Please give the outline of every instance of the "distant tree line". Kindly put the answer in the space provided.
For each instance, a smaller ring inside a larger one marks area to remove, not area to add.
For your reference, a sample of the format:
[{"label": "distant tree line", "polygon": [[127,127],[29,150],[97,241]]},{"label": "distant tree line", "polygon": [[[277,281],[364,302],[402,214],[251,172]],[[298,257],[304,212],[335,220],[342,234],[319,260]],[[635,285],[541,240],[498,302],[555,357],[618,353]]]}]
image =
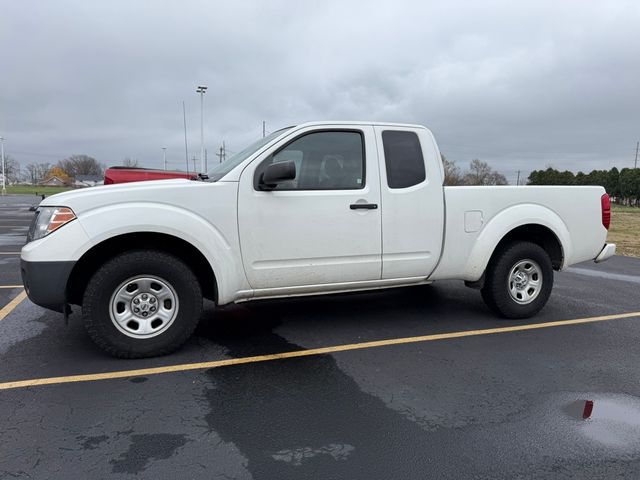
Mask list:
[{"label": "distant tree line", "polygon": [[73,155],[67,158],[61,160],[54,164],[49,162],[33,163],[29,163],[21,170],[20,165],[12,156],[5,155],[5,172],[8,183],[16,183],[20,182],[29,183],[34,185],[55,176],[65,183],[71,183],[73,179],[80,175],[89,175],[102,176],[104,172],[104,166],[91,156],[85,155]]},{"label": "distant tree line", "polygon": [[536,170],[532,171],[528,178],[528,185],[598,185],[604,187],[614,202],[627,205],[640,206],[640,168],[624,168],[619,171],[615,166],[610,170],[594,170],[586,174],[582,172],[575,174],[570,171],[560,171],[550,167],[545,170]]}]

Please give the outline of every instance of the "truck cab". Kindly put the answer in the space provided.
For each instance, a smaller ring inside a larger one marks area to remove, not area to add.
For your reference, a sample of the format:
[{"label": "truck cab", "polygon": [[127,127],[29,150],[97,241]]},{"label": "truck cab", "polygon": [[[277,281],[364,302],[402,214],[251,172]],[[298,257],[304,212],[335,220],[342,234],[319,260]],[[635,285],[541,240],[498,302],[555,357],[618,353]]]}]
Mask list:
[{"label": "truck cab", "polygon": [[[324,126],[312,125],[303,128],[259,162],[251,162],[242,171],[238,180],[238,223],[244,268],[249,284],[262,295],[275,293],[273,289],[387,280],[411,277],[427,278],[436,267],[442,247],[444,210],[442,190],[442,173],[438,150],[428,130],[415,126],[354,125],[345,123]],[[271,169],[282,168],[287,163],[293,179],[279,179],[269,185],[264,179]]]}]

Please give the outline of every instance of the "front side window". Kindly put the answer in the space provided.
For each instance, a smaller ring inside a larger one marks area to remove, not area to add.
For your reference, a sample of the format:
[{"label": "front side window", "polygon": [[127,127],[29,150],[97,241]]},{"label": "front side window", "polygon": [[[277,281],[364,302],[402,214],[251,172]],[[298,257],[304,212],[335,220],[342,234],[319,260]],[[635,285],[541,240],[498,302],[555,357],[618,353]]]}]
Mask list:
[{"label": "front side window", "polygon": [[426,178],[424,160],[420,143],[418,137],[415,132],[388,130],[382,132],[382,137],[385,159],[387,179],[388,186],[393,189],[406,188],[423,182]]},{"label": "front side window", "polygon": [[254,178],[254,187],[257,189],[262,174],[269,165],[280,162],[291,161],[295,163],[296,169],[296,176],[293,180],[277,185],[276,190],[323,190],[346,189],[360,189],[364,187],[365,181],[365,159],[362,133],[355,131],[322,131],[302,135],[263,161],[256,170]]}]

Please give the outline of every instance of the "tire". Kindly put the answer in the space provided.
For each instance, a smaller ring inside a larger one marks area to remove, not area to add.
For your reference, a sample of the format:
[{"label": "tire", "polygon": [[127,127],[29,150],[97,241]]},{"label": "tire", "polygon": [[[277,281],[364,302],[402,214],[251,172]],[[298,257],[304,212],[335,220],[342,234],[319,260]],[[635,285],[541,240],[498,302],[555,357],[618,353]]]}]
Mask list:
[{"label": "tire", "polygon": [[514,242],[503,247],[494,254],[486,271],[484,285],[481,291],[482,297],[487,306],[500,316],[511,319],[529,318],[535,315],[546,305],[553,287],[553,269],[550,257],[543,248],[536,244],[529,242]]},{"label": "tire", "polygon": [[149,250],[136,250],[120,254],[102,265],[94,274],[88,284],[83,297],[82,315],[86,330],[93,341],[108,354],[120,358],[142,358],[168,354],[182,346],[195,330],[202,312],[202,294],[200,285],[195,275],[187,265],[176,257],[161,251]]}]

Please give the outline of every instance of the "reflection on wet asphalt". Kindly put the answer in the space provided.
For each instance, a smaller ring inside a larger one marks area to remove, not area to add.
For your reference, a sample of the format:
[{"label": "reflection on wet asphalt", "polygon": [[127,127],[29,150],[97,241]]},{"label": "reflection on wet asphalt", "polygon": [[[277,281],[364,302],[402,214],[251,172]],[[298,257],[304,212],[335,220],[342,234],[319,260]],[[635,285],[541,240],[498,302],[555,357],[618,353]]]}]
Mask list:
[{"label": "reflection on wet asphalt", "polygon": [[582,422],[579,428],[580,433],[592,440],[601,444],[606,447],[613,448],[636,454],[640,453],[640,398],[635,396],[620,394],[595,394],[593,402],[593,410],[590,418]]},{"label": "reflection on wet asphalt", "polygon": [[[360,390],[355,382],[341,371],[332,356],[324,355],[292,362],[245,365],[205,372],[214,386],[206,390],[205,395],[211,410],[205,417],[208,425],[226,441],[235,444],[248,460],[247,468],[255,478],[300,478],[302,466],[307,474],[313,472],[324,478],[411,478],[428,468],[429,460],[423,454],[429,446],[428,435],[420,427],[387,408],[381,400]],[[216,338],[225,346],[225,338],[237,337],[227,345],[230,357],[242,357],[256,354],[256,342],[264,352],[301,350],[300,346],[292,344],[273,332],[269,320],[265,319],[257,330],[253,329],[247,338],[247,329],[237,330],[234,335],[228,331]],[[238,342],[241,335],[249,341]]]}]

